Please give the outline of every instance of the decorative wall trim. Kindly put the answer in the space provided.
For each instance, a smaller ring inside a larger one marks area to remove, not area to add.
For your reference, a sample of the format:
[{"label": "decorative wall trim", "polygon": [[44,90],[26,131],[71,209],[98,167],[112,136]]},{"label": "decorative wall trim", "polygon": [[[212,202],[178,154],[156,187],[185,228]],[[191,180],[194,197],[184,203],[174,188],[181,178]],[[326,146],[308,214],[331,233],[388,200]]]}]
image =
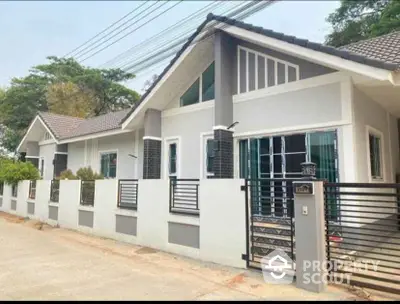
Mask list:
[{"label": "decorative wall trim", "polygon": [[144,135],[143,140],[147,140],[147,139],[151,140],[155,140],[162,141],[162,138],[158,137],[149,136],[145,136]]},{"label": "decorative wall trim", "polygon": [[339,72],[336,72],[324,75],[305,79],[276,86],[270,87],[241,94],[237,94],[233,96],[233,103],[237,103],[241,102],[250,101],[259,98],[282,94],[290,92],[294,92],[300,90],[307,89],[330,84],[340,82],[344,79],[348,78],[345,73]]},{"label": "decorative wall trim", "polygon": [[162,117],[168,117],[176,115],[184,114],[212,108],[213,108],[215,104],[215,100],[211,100],[199,103],[198,103],[191,105],[175,108],[162,111]]},{"label": "decorative wall trim", "polygon": [[268,136],[276,134],[280,134],[284,135],[286,133],[300,132],[312,130],[324,130],[324,129],[337,127],[345,125],[351,125],[351,122],[342,120],[340,121],[334,121],[326,123],[315,124],[305,125],[294,126],[279,128],[272,129],[268,129],[252,131],[237,133],[232,136],[235,138],[242,138],[262,136]]}]

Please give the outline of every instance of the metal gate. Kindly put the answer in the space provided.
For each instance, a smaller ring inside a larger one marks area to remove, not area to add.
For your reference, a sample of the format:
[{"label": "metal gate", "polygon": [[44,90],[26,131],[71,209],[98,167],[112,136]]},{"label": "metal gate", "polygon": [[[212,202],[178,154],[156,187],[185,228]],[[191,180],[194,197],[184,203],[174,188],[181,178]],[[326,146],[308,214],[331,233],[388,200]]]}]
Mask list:
[{"label": "metal gate", "polygon": [[400,184],[372,183],[363,184],[359,183],[324,183],[325,197],[325,208],[327,243],[327,257],[330,262],[330,272],[332,280],[369,288],[377,289],[388,292],[400,294],[400,221],[399,216]]},{"label": "metal gate", "polygon": [[[246,241],[247,245],[245,258],[248,268],[252,268],[261,269],[261,259],[278,248],[283,251],[295,262],[294,237],[294,221],[293,198],[293,183],[294,179],[245,179],[245,186],[241,189],[245,191],[246,203]],[[294,269],[294,262],[291,267]]]}]

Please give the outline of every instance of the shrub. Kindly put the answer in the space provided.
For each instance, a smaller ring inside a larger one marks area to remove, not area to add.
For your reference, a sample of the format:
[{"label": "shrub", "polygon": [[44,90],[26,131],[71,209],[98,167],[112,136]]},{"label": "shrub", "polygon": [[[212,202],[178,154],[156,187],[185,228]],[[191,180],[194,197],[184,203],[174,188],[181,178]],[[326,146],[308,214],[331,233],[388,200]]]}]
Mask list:
[{"label": "shrub", "polygon": [[83,180],[89,180],[104,179],[104,175],[95,172],[90,168],[92,167],[88,167],[86,168],[81,168],[77,171],[75,176],[73,173],[70,169],[64,170],[60,175],[59,179],[63,179],[76,180],[76,179]]},{"label": "shrub", "polygon": [[32,163],[28,162],[15,161],[7,159],[2,159],[0,163],[0,181],[12,185],[17,185],[19,181],[26,180],[36,180],[40,179],[40,175],[38,170]]},{"label": "shrub", "polygon": [[67,169],[61,172],[59,177],[58,179],[62,180],[66,179],[70,180],[74,180],[78,179],[73,173],[70,169]]},{"label": "shrub", "polygon": [[104,179],[104,176],[101,174],[94,172],[91,167],[86,167],[88,168],[81,168],[77,171],[76,175],[78,179],[83,180],[89,180]]}]

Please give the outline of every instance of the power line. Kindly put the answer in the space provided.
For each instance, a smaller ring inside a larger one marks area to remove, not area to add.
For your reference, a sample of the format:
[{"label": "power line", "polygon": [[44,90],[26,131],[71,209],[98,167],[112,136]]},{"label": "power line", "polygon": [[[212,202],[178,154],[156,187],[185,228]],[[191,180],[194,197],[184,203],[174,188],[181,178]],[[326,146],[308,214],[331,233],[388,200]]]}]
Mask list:
[{"label": "power line", "polygon": [[[130,56],[123,61],[125,62],[121,62],[118,68],[122,68],[132,63],[135,58],[139,58],[144,55],[149,55],[149,52],[157,50],[161,47],[164,47],[165,44],[172,43],[172,45],[169,45],[170,48],[183,43],[189,38],[194,30],[198,27],[200,23],[196,19],[204,20],[206,14],[203,14],[194,19],[195,21],[193,25],[188,24],[185,26],[180,27],[178,32],[175,36],[171,37],[163,37],[163,39],[159,41],[157,45],[152,46],[151,43],[145,47],[146,48],[141,47],[139,52],[135,54]],[[229,10],[222,14],[226,14]]]},{"label": "power line", "polygon": [[138,7],[134,9],[127,14],[125,15],[121,18],[113,23],[105,29],[94,36],[88,40],[71,51],[63,56],[64,57],[65,57],[73,53],[93,40],[121,21],[146,4],[149,0],[146,1],[146,2],[142,4]]},{"label": "power line", "polygon": [[220,1],[213,1],[213,2],[193,13],[181,20],[177,22],[165,29],[160,32],[133,46],[127,50],[108,61],[101,66],[112,64],[116,64],[120,62],[126,57],[133,53],[136,49],[140,48],[145,45],[150,45],[156,41],[156,39],[162,36],[162,39],[165,39],[164,33],[171,33],[171,30],[177,27],[183,23],[189,20],[193,21],[193,19],[196,19],[204,13],[204,14],[211,10],[216,8],[222,5],[229,4],[228,2]]},{"label": "power line", "polygon": [[[160,5],[148,13],[141,17],[137,20],[121,29],[121,30],[109,37],[108,38],[107,37],[108,36],[123,26],[127,23],[149,10],[160,2],[160,0],[157,0],[148,7],[141,11],[126,22],[115,29],[110,33],[91,44],[77,54],[75,54],[75,56],[78,60],[78,58],[83,56],[99,47],[113,38],[117,36],[121,33],[133,26],[146,17],[150,14],[157,10],[161,7],[167,4],[167,2],[164,2]],[[107,38],[107,40],[101,41],[103,38]]]},{"label": "power line", "polygon": [[[126,71],[130,71],[134,68],[138,67],[142,64],[147,62],[156,56],[160,56],[165,57],[164,55],[166,52],[170,52],[171,48],[179,47],[192,35],[192,31],[187,31],[188,34],[184,36],[179,40],[174,42],[168,42],[169,44],[160,45],[154,48],[156,51],[150,54],[144,58],[142,58],[133,62],[128,63],[120,67]],[[232,8],[227,15],[228,17],[232,17],[239,14],[251,9],[253,7],[258,5],[259,6],[263,4],[258,1],[256,2],[254,1],[250,3],[246,3],[243,7],[235,8],[232,12]],[[207,27],[211,27],[213,23],[207,25]],[[241,16],[238,16],[237,19]],[[125,66],[130,65],[127,67]]]},{"label": "power line", "polygon": [[[242,10],[244,11],[238,11],[234,12],[239,15],[234,19],[238,20],[242,20],[254,14],[272,4],[277,1],[271,2],[273,1],[257,1],[257,3],[253,4],[253,7],[247,7],[248,11]],[[165,60],[167,54],[160,56],[163,58],[157,58],[154,60],[143,66],[138,65],[132,66],[123,70],[133,72],[134,74],[143,72],[146,69],[157,64],[161,61]],[[212,32],[201,37],[197,37],[192,41],[191,45],[195,45],[208,39],[215,34]],[[212,25],[209,23],[207,27],[210,28],[214,25],[219,23],[218,21],[214,21]],[[222,29],[228,27],[229,25],[225,24],[218,29]],[[146,60],[142,60],[141,63],[148,61],[154,58],[146,58]],[[173,56],[168,56],[171,57]]]},{"label": "power line", "polygon": [[[147,61],[147,58],[151,58],[159,54],[163,54],[164,51],[168,51],[172,48],[182,45],[193,33],[193,29],[197,28],[200,24],[196,24],[195,28],[191,27],[190,30],[187,30],[183,33],[177,35],[169,41],[161,43],[151,48],[157,51],[150,53],[146,52],[143,53],[147,55],[144,60],[140,56],[143,54],[138,54],[136,58],[141,58],[141,59],[134,61],[130,61],[118,67],[124,70],[124,68],[128,69],[141,63]],[[228,16],[233,16],[240,11],[248,8],[255,5],[255,3],[245,3],[245,5],[239,8],[235,7],[228,10],[224,13]],[[182,37],[178,40],[175,40],[180,37]]]},{"label": "power line", "polygon": [[[94,56],[100,52],[108,48],[116,43],[129,35],[130,35],[139,29],[157,18],[163,14],[164,14],[181,3],[184,0],[180,0],[180,1],[162,12],[158,14],[152,18],[148,21],[129,32],[115,41],[111,43],[99,50],[93,54],[88,56],[80,61],[82,61],[82,62]],[[139,21],[142,19],[149,14],[148,14],[139,20]],[[109,38],[109,39],[104,42],[106,42],[112,38]]]}]

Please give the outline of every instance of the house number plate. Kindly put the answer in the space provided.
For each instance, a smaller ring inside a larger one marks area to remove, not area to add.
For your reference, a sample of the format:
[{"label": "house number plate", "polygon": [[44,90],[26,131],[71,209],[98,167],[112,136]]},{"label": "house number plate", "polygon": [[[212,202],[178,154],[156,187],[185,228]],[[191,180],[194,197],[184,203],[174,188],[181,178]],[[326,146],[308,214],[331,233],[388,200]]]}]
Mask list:
[{"label": "house number plate", "polygon": [[293,183],[294,187],[294,192],[295,194],[304,195],[312,195],[314,194],[314,190],[313,183],[311,182],[295,182]]}]

